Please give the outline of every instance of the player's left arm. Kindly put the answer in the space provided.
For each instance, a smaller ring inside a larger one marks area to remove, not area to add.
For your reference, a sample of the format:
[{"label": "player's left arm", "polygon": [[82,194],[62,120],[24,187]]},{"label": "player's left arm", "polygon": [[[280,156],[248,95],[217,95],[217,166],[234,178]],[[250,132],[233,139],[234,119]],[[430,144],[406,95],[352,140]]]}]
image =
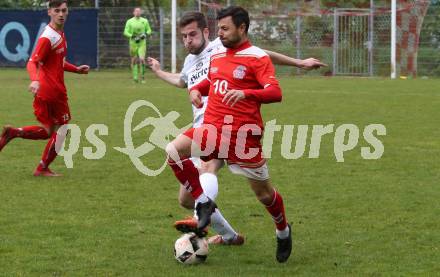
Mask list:
[{"label": "player's left arm", "polygon": [[72,64],[66,61],[65,61],[63,66],[64,70],[64,71],[76,73],[81,74],[88,74],[90,68],[91,67],[87,65],[83,65],[77,66]]},{"label": "player's left arm", "polygon": [[145,17],[144,20],[144,28],[143,33],[139,35],[139,38],[143,40],[146,39],[146,38],[151,36],[152,30],[150,26],[149,22]]},{"label": "player's left arm", "polygon": [[253,100],[260,103],[269,104],[267,103],[281,102],[282,98],[282,92],[280,87],[278,81],[275,76],[275,70],[273,64],[268,56],[266,56],[257,59],[253,65],[254,74],[256,79],[262,88],[263,89],[254,89],[234,90],[230,90],[226,92],[222,100],[223,103],[232,107],[239,101],[245,99]]},{"label": "player's left arm", "polygon": [[146,24],[145,25],[145,34],[149,36],[151,36],[152,32],[152,30],[148,20],[146,18],[145,20]]},{"label": "player's left arm", "polygon": [[280,53],[267,50],[264,50],[269,56],[274,64],[289,66],[292,66],[308,70],[315,69],[319,69],[320,67],[324,67],[328,66],[328,65],[315,58],[308,58],[303,60],[301,59],[297,59],[281,54]]}]

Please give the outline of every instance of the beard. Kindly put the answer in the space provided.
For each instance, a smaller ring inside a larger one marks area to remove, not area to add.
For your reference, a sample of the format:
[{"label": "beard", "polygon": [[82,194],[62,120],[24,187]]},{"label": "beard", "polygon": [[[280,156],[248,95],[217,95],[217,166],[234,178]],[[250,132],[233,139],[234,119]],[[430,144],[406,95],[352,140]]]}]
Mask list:
[{"label": "beard", "polygon": [[229,48],[235,48],[237,45],[241,40],[241,39],[238,35],[234,35],[236,36],[233,36],[229,39],[221,39],[221,41],[224,47]]},{"label": "beard", "polygon": [[202,37],[202,40],[201,45],[197,48],[189,51],[190,54],[197,55],[201,53],[205,48],[206,41],[204,37]]}]

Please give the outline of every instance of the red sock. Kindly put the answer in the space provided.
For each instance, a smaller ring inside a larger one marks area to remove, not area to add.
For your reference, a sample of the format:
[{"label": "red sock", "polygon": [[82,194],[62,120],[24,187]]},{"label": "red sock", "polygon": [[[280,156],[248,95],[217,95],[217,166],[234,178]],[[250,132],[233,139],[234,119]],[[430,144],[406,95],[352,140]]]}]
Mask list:
[{"label": "red sock", "polygon": [[203,192],[199,179],[199,172],[190,159],[185,159],[179,162],[182,167],[182,170],[173,160],[169,159],[168,162],[176,177],[185,188],[189,192],[190,192],[193,198],[197,199]]},{"label": "red sock", "polygon": [[27,126],[25,127],[13,129],[13,136],[16,137],[20,137],[24,139],[37,140],[44,140],[49,138],[49,134],[47,132],[43,127],[39,126]]},{"label": "red sock", "polygon": [[287,221],[286,219],[284,206],[282,197],[281,196],[275,189],[274,192],[273,197],[271,205],[266,206],[267,211],[271,214],[277,229],[280,230],[284,230],[287,226]]},{"label": "red sock", "polygon": [[54,132],[50,138],[47,144],[43,153],[41,161],[38,167],[38,171],[39,170],[47,169],[52,162],[56,158],[57,154],[55,147],[56,144],[57,132]]}]

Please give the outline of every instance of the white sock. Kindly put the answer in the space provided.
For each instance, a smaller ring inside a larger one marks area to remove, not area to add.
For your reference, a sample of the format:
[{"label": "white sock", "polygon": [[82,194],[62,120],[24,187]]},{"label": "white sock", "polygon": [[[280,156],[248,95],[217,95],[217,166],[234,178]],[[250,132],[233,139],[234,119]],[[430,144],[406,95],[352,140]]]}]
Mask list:
[{"label": "white sock", "polygon": [[289,226],[285,226],[287,227],[283,230],[280,230],[276,229],[276,234],[278,238],[283,239],[287,238],[289,235]]},{"label": "white sock", "polygon": [[[217,233],[221,235],[224,240],[232,240],[237,234],[235,231],[223,216],[219,210],[220,209],[216,209],[214,213],[211,216],[211,226]],[[215,200],[218,194],[218,179],[216,175],[211,173],[205,173],[200,175],[199,179],[204,192],[207,196],[213,200]]]},{"label": "white sock", "polygon": [[216,209],[214,213],[211,216],[211,226],[218,234],[222,236],[223,239],[227,241],[230,240],[234,239],[234,238],[237,234],[230,224],[228,223],[219,210],[220,209]]},{"label": "white sock", "polygon": [[208,197],[203,193],[196,199],[195,200],[195,205],[197,205],[199,203],[205,203],[209,201]]},{"label": "white sock", "polygon": [[213,200],[217,197],[218,191],[218,183],[217,176],[211,173],[205,173],[201,175],[200,174],[199,178],[203,191],[203,192],[196,200],[195,198],[195,203],[204,203],[208,202],[208,197]]},{"label": "white sock", "polygon": [[218,194],[218,180],[216,175],[211,173],[204,173],[199,176],[199,179],[204,192],[210,199],[215,200]]}]

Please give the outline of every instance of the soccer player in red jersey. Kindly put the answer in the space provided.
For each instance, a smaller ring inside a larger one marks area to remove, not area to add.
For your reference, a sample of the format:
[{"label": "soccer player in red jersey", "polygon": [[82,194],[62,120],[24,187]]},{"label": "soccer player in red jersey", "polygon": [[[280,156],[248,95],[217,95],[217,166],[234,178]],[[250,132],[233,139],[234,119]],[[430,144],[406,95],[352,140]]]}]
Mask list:
[{"label": "soccer player in red jersey", "polygon": [[287,221],[282,197],[273,187],[269,179],[268,167],[262,153],[261,139],[263,134],[263,123],[260,111],[261,104],[280,102],[282,98],[282,93],[275,75],[275,70],[269,56],[262,50],[250,44],[247,35],[249,24],[249,14],[242,8],[233,6],[221,10],[218,15],[219,36],[225,48],[212,55],[207,79],[192,88],[190,95],[194,106],[201,106],[201,96],[210,95],[203,124],[200,128],[191,128],[168,145],[166,150],[169,157],[169,164],[179,181],[184,184],[195,200],[198,219],[198,228],[202,229],[210,223],[210,215],[216,209],[216,204],[205,195],[199,181],[198,171],[187,158],[191,156],[200,156],[203,160],[216,159],[226,159],[230,170],[234,173],[246,176],[259,201],[263,204],[271,215],[276,226],[277,248],[276,257],[279,262],[286,262],[290,255],[292,248],[291,229]]},{"label": "soccer player in red jersey", "polygon": [[[29,90],[34,96],[33,106],[35,116],[42,126],[29,126],[17,128],[10,126],[5,126],[0,138],[0,152],[8,142],[15,138],[20,138],[34,140],[45,140],[49,139],[42,156],[40,163],[34,172],[34,176],[41,176],[54,177],[59,175],[51,171],[49,167],[52,161],[56,158],[57,154],[55,147],[57,140],[57,131],[59,127],[69,122],[71,118],[66,89],[64,82],[64,71],[73,72],[81,74],[87,74],[89,70],[89,65],[74,66],[66,61],[67,44],[65,38],[63,30],[68,14],[67,0],[51,0],[48,4],[48,14],[50,18],[50,22],[45,28],[38,40],[36,48],[27,65],[27,69],[30,76],[31,82],[29,86]],[[58,139],[65,139],[59,136]]]},{"label": "soccer player in red jersey", "polygon": [[[186,56],[181,73],[173,73],[162,71],[159,61],[149,57],[148,62],[156,76],[162,79],[168,83],[182,88],[187,87],[189,91],[196,85],[207,77],[209,68],[211,55],[224,47],[219,37],[210,42],[208,38],[209,36],[208,24],[204,14],[199,12],[188,12],[181,17],[179,25],[183,43],[189,54]],[[244,241],[244,237],[236,232],[228,222],[218,209],[211,215],[211,227],[219,234],[208,238],[208,243],[213,244],[236,245],[241,245]],[[198,158],[193,160],[200,173],[200,182],[205,194],[214,201],[218,193],[218,186],[217,173],[223,165],[223,160],[214,159],[207,162],[201,162]],[[270,57],[272,62],[284,65],[296,66],[305,69],[309,69],[318,68],[325,65],[318,60],[311,58],[303,60],[295,59],[278,53],[264,50]],[[176,221],[174,227],[178,230],[184,232],[192,232],[197,229],[197,219],[193,217],[188,217],[185,219]],[[189,192],[181,185],[179,191],[179,202],[185,208],[190,209],[194,209],[194,200]],[[193,127],[198,127],[202,124],[205,110],[208,97],[202,97],[203,107],[199,108],[193,106],[193,117],[194,115]]]}]

